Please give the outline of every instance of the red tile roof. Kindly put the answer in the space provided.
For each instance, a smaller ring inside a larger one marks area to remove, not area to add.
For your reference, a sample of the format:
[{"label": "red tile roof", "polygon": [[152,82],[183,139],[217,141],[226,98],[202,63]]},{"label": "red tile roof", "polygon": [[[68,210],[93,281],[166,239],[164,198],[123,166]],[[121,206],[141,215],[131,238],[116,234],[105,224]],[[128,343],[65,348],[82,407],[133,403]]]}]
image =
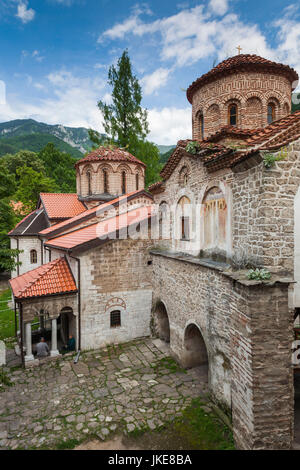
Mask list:
[{"label": "red tile roof", "polygon": [[79,249],[88,244],[95,241],[98,242],[102,240],[107,241],[111,240],[114,233],[118,239],[118,233],[120,230],[128,228],[130,225],[137,224],[151,217],[154,213],[154,206],[145,206],[140,208],[132,210],[118,216],[103,220],[99,222],[50,240],[44,246],[55,248],[60,248],[66,250]]},{"label": "red tile roof", "polygon": [[40,199],[44,207],[49,219],[65,219],[73,217],[85,211],[86,207],[78,200],[77,194],[57,193],[40,193]]},{"label": "red tile roof", "polygon": [[272,73],[284,75],[289,79],[291,83],[296,82],[299,78],[296,71],[288,66],[268,60],[256,55],[244,54],[240,54],[225,60],[219,64],[207,73],[203,75],[191,84],[187,91],[187,97],[190,103],[192,103],[193,96],[196,90],[200,88],[205,84],[209,83],[221,77],[238,72],[247,71],[254,71]]},{"label": "red tile roof", "polygon": [[152,198],[150,194],[147,194],[145,190],[138,190],[119,197],[109,202],[100,205],[85,211],[78,215],[69,219],[54,225],[40,232],[40,235],[49,237],[54,233],[66,230],[70,227],[75,227],[80,224],[83,220],[91,218],[108,210],[113,206],[117,206],[130,200],[134,199],[143,195],[149,197],[150,200]]},{"label": "red tile roof", "polygon": [[112,161],[132,163],[139,164],[145,167],[146,165],[127,151],[117,148],[110,149],[105,147],[100,147],[89,154],[84,158],[78,161],[75,165],[75,167],[79,166],[79,165],[91,162]]},{"label": "red tile roof", "polygon": [[165,187],[164,182],[162,181],[155,183],[148,187],[149,191],[153,194],[158,194],[164,191]]},{"label": "red tile roof", "polygon": [[73,293],[77,291],[77,289],[73,275],[65,258],[59,258],[51,262],[26,273],[9,281],[15,298],[19,300],[37,297],[47,296],[56,294]]},{"label": "red tile roof", "polygon": [[241,129],[234,126],[233,126],[228,125],[221,128],[216,132],[208,137],[205,141],[206,142],[217,142],[221,139],[225,137],[229,137],[238,138],[244,140],[251,137],[254,134],[259,130],[257,129],[253,130],[245,129]]}]

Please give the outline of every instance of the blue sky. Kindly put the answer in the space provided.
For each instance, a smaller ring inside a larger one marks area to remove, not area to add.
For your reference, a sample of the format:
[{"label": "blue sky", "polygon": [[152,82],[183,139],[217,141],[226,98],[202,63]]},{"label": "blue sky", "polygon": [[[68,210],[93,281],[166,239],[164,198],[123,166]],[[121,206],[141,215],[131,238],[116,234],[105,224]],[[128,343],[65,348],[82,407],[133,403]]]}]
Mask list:
[{"label": "blue sky", "polygon": [[179,138],[191,137],[191,105],[186,101],[185,89],[198,77],[212,68],[213,64],[237,53],[236,46],[241,45],[244,53],[255,53],[274,60],[290,64],[300,73],[300,3],[284,0],[174,0],[153,0],[146,2],[125,0],[0,0],[0,80],[6,84],[6,100],[4,104],[0,86],[0,122],[21,118],[31,118],[52,124],[92,127],[102,131],[101,116],[96,104],[98,99],[110,100],[110,90],[106,83],[108,68],[128,48],[135,72],[141,82],[143,90],[143,104],[149,111],[150,139],[159,144],[175,144]]}]

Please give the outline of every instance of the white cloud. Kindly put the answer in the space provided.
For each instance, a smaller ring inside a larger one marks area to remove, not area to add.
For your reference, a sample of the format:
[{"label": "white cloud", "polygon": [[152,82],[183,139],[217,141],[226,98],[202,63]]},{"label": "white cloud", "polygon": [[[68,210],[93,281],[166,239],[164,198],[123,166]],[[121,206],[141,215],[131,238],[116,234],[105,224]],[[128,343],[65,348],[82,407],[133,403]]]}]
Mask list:
[{"label": "white cloud", "polygon": [[25,24],[33,20],[35,16],[35,12],[32,8],[28,8],[28,3],[26,2],[22,2],[18,5],[17,9],[17,13],[16,16],[21,19],[21,21]]},{"label": "white cloud", "polygon": [[228,0],[210,0],[209,5],[209,6],[214,13],[218,15],[223,15],[227,12],[228,8]]},{"label": "white cloud", "polygon": [[157,90],[162,87],[167,83],[169,75],[171,71],[170,69],[160,68],[159,68],[151,74],[144,76],[141,81],[141,84],[143,88],[145,95],[150,95]]},{"label": "white cloud", "polygon": [[175,145],[179,139],[191,138],[192,125],[191,108],[189,107],[181,109],[173,107],[166,107],[160,110],[158,109],[153,109],[149,110],[149,117],[150,131],[149,140],[161,145]]},{"label": "white cloud", "polygon": [[229,55],[235,55],[237,52],[234,46],[240,43],[246,53],[257,53],[271,58],[275,54],[267,45],[266,38],[260,31],[257,25],[248,25],[242,22],[236,14],[228,14],[217,20],[211,9],[219,7],[219,12],[226,12],[227,3],[223,0],[212,0],[210,8],[206,9],[203,4],[190,9],[183,10],[172,16],[146,23],[141,18],[140,12],[135,12],[122,23],[117,24],[103,33],[99,39],[100,43],[106,39],[123,39],[130,34],[137,36],[158,33],[161,37],[161,49],[160,60],[165,61],[173,60],[176,66],[190,65],[202,59],[207,58],[215,54],[220,60]]}]

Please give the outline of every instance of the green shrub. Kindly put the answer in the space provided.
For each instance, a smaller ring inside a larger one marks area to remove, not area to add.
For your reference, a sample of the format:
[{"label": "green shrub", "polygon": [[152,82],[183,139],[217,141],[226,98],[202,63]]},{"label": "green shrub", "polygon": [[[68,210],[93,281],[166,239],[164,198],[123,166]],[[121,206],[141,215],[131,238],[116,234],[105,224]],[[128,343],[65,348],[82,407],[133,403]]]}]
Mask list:
[{"label": "green shrub", "polygon": [[187,152],[194,155],[198,153],[201,148],[200,144],[198,142],[192,141],[188,143],[185,149],[186,151]]},{"label": "green shrub", "polygon": [[248,272],[247,276],[249,280],[267,280],[271,279],[271,274],[268,270],[264,269],[252,269]]}]

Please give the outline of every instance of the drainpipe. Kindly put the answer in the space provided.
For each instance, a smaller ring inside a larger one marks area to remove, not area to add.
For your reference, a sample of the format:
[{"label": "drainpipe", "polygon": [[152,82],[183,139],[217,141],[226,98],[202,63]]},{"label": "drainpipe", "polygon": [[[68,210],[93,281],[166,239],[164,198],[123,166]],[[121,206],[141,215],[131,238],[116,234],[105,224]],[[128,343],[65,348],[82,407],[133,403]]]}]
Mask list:
[{"label": "drainpipe", "polygon": [[23,312],[22,303],[19,304],[20,320],[20,326],[21,344],[21,359],[23,368],[25,368],[24,352],[23,347],[24,340],[23,337]]},{"label": "drainpipe", "polygon": [[76,261],[77,261],[78,282],[78,350],[80,353],[81,349],[81,270],[80,259],[75,257],[71,255],[71,251],[68,251],[68,256]]}]

